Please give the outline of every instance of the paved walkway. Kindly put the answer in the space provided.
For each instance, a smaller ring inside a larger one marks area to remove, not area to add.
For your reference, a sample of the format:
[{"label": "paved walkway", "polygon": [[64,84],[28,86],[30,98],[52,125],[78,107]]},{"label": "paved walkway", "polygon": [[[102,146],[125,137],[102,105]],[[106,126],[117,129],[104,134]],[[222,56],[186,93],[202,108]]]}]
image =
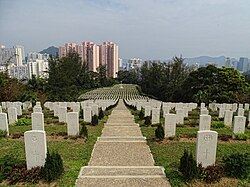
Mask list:
[{"label": "paved walkway", "polygon": [[76,182],[76,186],[93,187],[157,187],[171,187],[165,176],[163,167],[159,166],[154,166],[154,159],[146,142],[146,138],[142,136],[139,126],[134,121],[134,117],[125,106],[122,100],[120,100],[117,106],[113,111],[104,127],[101,137],[99,137],[94,147],[88,166],[82,167]]}]

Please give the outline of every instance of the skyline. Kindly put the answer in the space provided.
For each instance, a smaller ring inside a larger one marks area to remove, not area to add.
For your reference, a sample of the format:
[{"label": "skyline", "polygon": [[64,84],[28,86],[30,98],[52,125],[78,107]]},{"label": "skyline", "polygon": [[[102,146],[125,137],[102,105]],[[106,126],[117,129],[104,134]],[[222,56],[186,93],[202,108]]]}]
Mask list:
[{"label": "skyline", "polygon": [[24,45],[26,53],[36,51],[38,52],[50,46],[54,46],[58,47],[69,42],[80,43],[84,41],[92,41],[97,44],[101,44],[105,41],[111,41],[115,43],[119,46],[119,57],[126,59],[134,57],[145,59],[169,59],[176,55],[181,55],[185,58],[199,56],[228,56],[237,58],[242,57],[250,57],[250,36],[248,32],[250,29],[249,21],[250,13],[250,1],[246,0],[211,0],[207,1],[203,0],[127,0],[120,1],[114,0],[77,0],[70,2],[64,0],[54,1],[24,0],[20,1],[16,0],[0,0],[0,24],[2,27],[0,31],[0,44],[10,47],[14,45]]}]

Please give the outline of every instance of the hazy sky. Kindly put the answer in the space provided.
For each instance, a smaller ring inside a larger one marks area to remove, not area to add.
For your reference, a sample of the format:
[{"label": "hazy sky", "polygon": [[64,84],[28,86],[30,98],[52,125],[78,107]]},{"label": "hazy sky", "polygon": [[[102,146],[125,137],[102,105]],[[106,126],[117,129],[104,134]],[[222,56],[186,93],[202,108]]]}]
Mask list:
[{"label": "hazy sky", "polygon": [[119,57],[124,58],[138,57],[144,59],[165,59],[182,54],[183,57],[191,57],[204,55],[217,56],[224,55],[234,57],[246,56],[250,58],[250,0],[0,0],[0,44],[10,47],[17,44],[25,47],[26,52],[35,51],[39,51],[52,45],[56,46],[63,45],[67,42],[81,43],[83,41],[92,41],[99,45],[104,41],[113,41],[119,45]]}]

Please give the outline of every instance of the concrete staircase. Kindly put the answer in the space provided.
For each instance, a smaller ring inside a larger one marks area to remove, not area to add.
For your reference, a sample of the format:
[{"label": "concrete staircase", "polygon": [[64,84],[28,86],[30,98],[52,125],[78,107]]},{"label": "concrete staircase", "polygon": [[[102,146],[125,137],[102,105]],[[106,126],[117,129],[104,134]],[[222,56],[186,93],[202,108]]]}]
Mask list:
[{"label": "concrete staircase", "polygon": [[160,166],[154,166],[154,159],[146,142],[146,138],[142,136],[139,126],[134,121],[133,116],[125,106],[122,100],[120,100],[117,106],[113,111],[104,127],[101,137],[99,137],[94,147],[88,166],[82,167],[76,182],[76,186],[93,187],[126,187],[124,186],[133,187],[156,187],[166,187],[171,186],[165,176],[164,168]]}]

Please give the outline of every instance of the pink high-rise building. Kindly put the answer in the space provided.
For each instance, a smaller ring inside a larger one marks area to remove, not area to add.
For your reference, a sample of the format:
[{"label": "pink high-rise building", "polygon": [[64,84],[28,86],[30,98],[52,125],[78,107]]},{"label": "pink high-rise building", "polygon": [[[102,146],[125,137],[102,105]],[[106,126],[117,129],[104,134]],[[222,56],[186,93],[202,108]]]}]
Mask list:
[{"label": "pink high-rise building", "polygon": [[67,43],[63,46],[59,47],[59,58],[65,57],[69,52],[74,52],[78,53],[82,61],[86,63],[88,67],[89,71],[97,72],[99,65],[104,65],[106,66],[107,76],[116,78],[117,77],[118,67],[118,46],[112,42],[104,42],[103,45],[98,46],[92,42],[84,42],[80,45],[73,43]]},{"label": "pink high-rise building", "polygon": [[100,63],[101,65],[105,65],[106,67],[107,72],[107,76],[116,78],[117,77],[118,67],[118,46],[112,42],[103,42],[103,45],[100,45]]},{"label": "pink high-rise building", "polygon": [[82,59],[83,62],[87,63],[89,71],[93,71],[96,72],[98,67],[99,67],[99,46],[98,46],[92,42],[83,42],[82,44],[83,48]]}]

